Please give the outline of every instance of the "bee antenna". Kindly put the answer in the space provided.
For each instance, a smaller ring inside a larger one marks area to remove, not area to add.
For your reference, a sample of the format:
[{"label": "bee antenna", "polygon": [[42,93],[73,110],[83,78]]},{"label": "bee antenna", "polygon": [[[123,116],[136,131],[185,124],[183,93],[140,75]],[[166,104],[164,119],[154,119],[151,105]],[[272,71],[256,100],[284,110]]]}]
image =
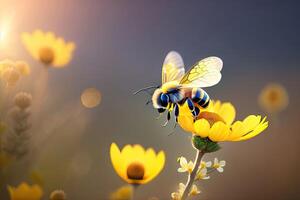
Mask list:
[{"label": "bee antenna", "polygon": [[133,93],[135,95],[143,91],[146,91],[153,88],[159,88],[159,86],[147,86],[149,87],[142,88]]}]

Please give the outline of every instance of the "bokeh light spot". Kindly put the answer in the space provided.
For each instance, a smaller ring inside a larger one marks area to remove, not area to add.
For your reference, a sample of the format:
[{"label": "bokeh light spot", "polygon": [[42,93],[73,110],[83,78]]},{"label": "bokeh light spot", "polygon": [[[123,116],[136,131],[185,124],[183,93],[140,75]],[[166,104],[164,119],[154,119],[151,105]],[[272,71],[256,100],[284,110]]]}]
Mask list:
[{"label": "bokeh light spot", "polygon": [[85,106],[87,108],[93,108],[99,105],[101,101],[102,97],[101,98],[101,93],[95,88],[89,88],[84,90],[81,96],[81,101],[84,107]]}]

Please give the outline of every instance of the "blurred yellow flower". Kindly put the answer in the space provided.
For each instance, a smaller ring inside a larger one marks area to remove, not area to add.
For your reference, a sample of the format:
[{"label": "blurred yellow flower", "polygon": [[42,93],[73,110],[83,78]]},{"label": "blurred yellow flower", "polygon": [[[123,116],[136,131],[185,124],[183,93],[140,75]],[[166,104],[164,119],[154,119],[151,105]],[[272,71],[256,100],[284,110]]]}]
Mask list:
[{"label": "blurred yellow flower", "polygon": [[0,63],[0,74],[2,77],[3,72],[7,70],[9,68],[14,68],[15,66],[15,62],[9,59],[3,59],[5,60],[1,60]]},{"label": "blurred yellow flower", "polygon": [[289,99],[288,96],[288,94],[285,88],[281,85],[277,83],[273,83],[269,84],[263,88],[259,96],[259,103],[262,108],[266,111],[270,113],[274,113],[279,112],[283,110],[287,107]]},{"label": "blurred yellow flower", "polygon": [[183,183],[179,183],[179,187],[177,192],[173,192],[171,195],[172,200],[181,200],[182,195],[185,189],[185,185]]},{"label": "blurred yellow flower", "polygon": [[189,194],[189,196],[195,196],[199,194],[201,192],[196,185],[193,185]]},{"label": "blurred yellow flower", "polygon": [[66,193],[62,190],[57,190],[53,191],[50,195],[50,200],[66,200]]},{"label": "blurred yellow flower", "polygon": [[24,92],[20,92],[16,94],[14,98],[14,104],[21,109],[24,110],[31,106],[32,102],[32,95],[29,93]]},{"label": "blurred yellow flower", "polygon": [[125,185],[127,186],[123,186],[119,188],[114,192],[110,195],[110,200],[131,200],[133,195],[133,187],[129,185]]},{"label": "blurred yellow flower", "polygon": [[250,115],[242,121],[238,121],[234,122],[235,117],[236,113],[234,106],[230,103],[222,103],[219,101],[211,101],[207,108],[200,108],[200,114],[195,121],[186,103],[180,107],[178,122],[179,124],[185,131],[190,132],[203,138],[208,138],[212,141],[216,142],[227,141],[238,141],[247,140],[254,137],[259,134],[263,131],[268,127],[268,122],[266,121],[266,117],[262,119],[261,115]]},{"label": "blurred yellow flower", "polygon": [[55,67],[63,67],[71,61],[73,53],[75,46],[74,42],[66,42],[63,38],[55,36],[55,34],[51,32],[43,32],[40,30],[36,30],[32,33],[22,33],[21,38],[24,45],[34,59],[41,61],[44,65],[51,65]]},{"label": "blurred yellow flower", "polygon": [[157,155],[152,148],[145,150],[142,146],[138,145],[127,145],[120,151],[119,147],[113,142],[110,149],[110,155],[113,166],[115,170],[122,179],[131,184],[144,184],[150,181],[156,177],[160,173],[164,166],[165,162],[165,155],[163,151],[160,151]]},{"label": "blurred yellow flower", "polygon": [[3,80],[8,84],[6,85],[14,86],[18,81],[21,77],[21,75],[25,75],[26,76],[30,74],[30,68],[28,64],[24,61],[14,61],[7,59],[0,61],[0,75]]},{"label": "blurred yellow flower", "polygon": [[12,86],[16,85],[16,84],[20,78],[20,73],[14,68],[8,68],[3,71],[2,76],[3,80],[8,84],[6,85]]},{"label": "blurred yellow flower", "polygon": [[[183,193],[186,187],[182,182],[181,184],[180,182],[179,187],[177,192],[173,192],[171,195],[172,200],[181,200]],[[199,194],[200,192],[200,191],[196,185],[192,185],[191,189],[189,193],[189,196],[195,196]]]},{"label": "blurred yellow flower", "polygon": [[13,200],[40,200],[43,194],[43,192],[42,188],[38,185],[33,185],[31,186],[26,183],[21,183],[17,188],[9,186],[8,185],[8,190],[10,195],[10,199]]},{"label": "blurred yellow flower", "polygon": [[185,157],[181,157],[179,158],[180,168],[178,168],[178,172],[182,173],[185,172],[191,173],[194,167],[194,163],[191,161],[187,162],[186,158]]},{"label": "blurred yellow flower", "polygon": [[27,63],[24,61],[16,61],[15,64],[16,68],[21,74],[26,76],[30,74],[31,70],[28,64],[29,63]]}]

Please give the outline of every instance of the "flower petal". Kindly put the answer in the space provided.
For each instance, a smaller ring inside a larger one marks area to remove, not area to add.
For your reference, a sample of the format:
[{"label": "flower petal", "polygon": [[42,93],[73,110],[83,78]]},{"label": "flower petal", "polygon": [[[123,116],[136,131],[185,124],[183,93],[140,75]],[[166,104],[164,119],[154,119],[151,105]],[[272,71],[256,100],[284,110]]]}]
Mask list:
[{"label": "flower petal", "polygon": [[239,121],[237,121],[232,125],[231,130],[231,132],[228,137],[227,140],[228,141],[233,141],[238,138],[239,138],[248,132],[245,131],[247,131],[245,127],[243,122]]},{"label": "flower petal", "polygon": [[181,128],[187,132],[193,133],[194,131],[194,120],[192,115],[188,107],[187,103],[186,102],[183,106],[179,106],[179,110],[178,123],[181,127]]},{"label": "flower petal", "polygon": [[194,126],[195,134],[199,135],[199,136],[204,138],[208,136],[209,134],[210,126],[209,122],[205,119],[198,119],[200,120],[196,120],[196,123],[195,121]]},{"label": "flower petal", "polygon": [[251,132],[247,134],[242,137],[238,138],[235,140],[233,141],[238,141],[247,140],[252,138],[256,136],[265,130],[268,126],[268,122],[265,122],[265,118],[266,119],[265,117],[260,124]]},{"label": "flower petal", "polygon": [[249,116],[243,120],[243,123],[246,129],[246,132],[249,132],[255,129],[256,126],[258,126],[261,120],[261,116],[249,115],[251,116]]},{"label": "flower petal", "polygon": [[128,182],[128,179],[126,173],[126,166],[125,164],[126,162],[121,155],[121,153],[118,147],[115,143],[112,143],[110,149],[110,155],[112,164],[115,170],[119,176],[123,179]]},{"label": "flower petal", "polygon": [[147,165],[152,167],[152,173],[148,176],[150,177],[146,177],[146,179],[145,179],[140,182],[144,184],[154,179],[162,170],[165,164],[165,153],[162,151],[160,151],[157,155],[154,163],[147,163]]},{"label": "flower petal", "polygon": [[230,132],[229,127],[222,122],[219,121],[219,122],[214,123],[214,124],[210,130],[209,132],[209,136],[208,136],[211,140],[215,142],[224,141],[228,136]]},{"label": "flower petal", "polygon": [[234,121],[236,114],[236,112],[234,107],[231,103],[225,102],[227,103],[223,103],[217,113],[223,118],[227,125],[233,124],[231,123]]}]

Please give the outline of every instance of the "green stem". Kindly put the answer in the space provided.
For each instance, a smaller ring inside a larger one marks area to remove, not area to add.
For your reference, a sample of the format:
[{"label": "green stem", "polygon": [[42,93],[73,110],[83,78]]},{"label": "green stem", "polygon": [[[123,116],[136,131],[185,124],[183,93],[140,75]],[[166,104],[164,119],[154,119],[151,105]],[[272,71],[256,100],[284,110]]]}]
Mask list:
[{"label": "green stem", "polygon": [[193,185],[195,178],[197,174],[197,172],[201,163],[202,157],[204,156],[205,152],[198,150],[197,151],[196,158],[195,158],[193,170],[189,175],[188,178],[187,183],[186,183],[184,192],[183,192],[181,200],[185,200],[187,198],[190,191]]},{"label": "green stem", "polygon": [[135,193],[139,185],[140,184],[132,184],[132,189],[133,187],[131,199],[132,200],[136,199],[135,198]]}]

